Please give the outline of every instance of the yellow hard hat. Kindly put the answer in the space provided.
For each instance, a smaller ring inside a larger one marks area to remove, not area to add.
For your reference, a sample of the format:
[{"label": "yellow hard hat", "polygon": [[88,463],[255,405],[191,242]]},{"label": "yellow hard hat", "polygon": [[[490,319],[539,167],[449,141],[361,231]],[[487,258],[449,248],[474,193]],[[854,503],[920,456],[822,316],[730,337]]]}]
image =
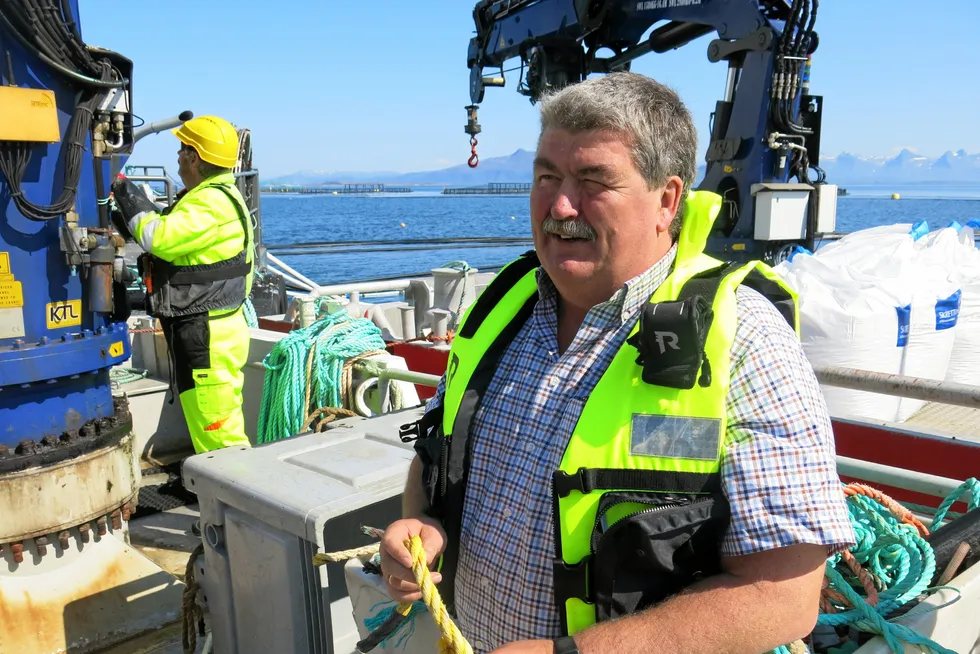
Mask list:
[{"label": "yellow hard hat", "polygon": [[187,121],[172,131],[181,142],[195,148],[202,160],[223,168],[234,168],[237,164],[239,148],[239,141],[237,132],[234,126],[225,120],[216,116],[200,116]]}]

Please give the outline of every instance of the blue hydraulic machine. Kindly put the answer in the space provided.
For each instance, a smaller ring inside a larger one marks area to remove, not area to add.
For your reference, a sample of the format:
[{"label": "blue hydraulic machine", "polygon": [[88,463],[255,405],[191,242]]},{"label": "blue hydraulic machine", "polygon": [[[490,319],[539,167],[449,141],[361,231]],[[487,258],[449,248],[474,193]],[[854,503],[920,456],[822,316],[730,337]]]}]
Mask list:
[{"label": "blue hydraulic machine", "polygon": [[0,94],[0,328],[0,474],[58,461],[105,445],[132,426],[129,415],[113,404],[108,369],[131,356],[125,307],[120,305],[120,287],[125,301],[123,240],[112,231],[108,218],[108,187],[113,159],[124,160],[132,149],[131,62],[117,53],[86,47],[79,32],[77,0],[61,3],[69,12],[50,11],[51,3],[11,0],[0,7],[0,38],[3,60]]},{"label": "blue hydraulic machine", "polygon": [[[123,166],[141,132],[134,132],[132,62],[121,55],[83,42],[77,0],[1,0],[0,5],[0,560],[0,615],[4,616],[0,647],[3,652],[87,651],[110,638],[134,634],[124,624],[131,613],[136,623],[148,624],[138,605],[126,599],[160,569],[127,550],[126,523],[135,508],[140,475],[131,415],[125,397],[113,397],[109,369],[131,357],[123,239],[110,226],[108,193],[112,175]],[[112,614],[111,626],[89,618]],[[144,126],[143,133],[158,131],[167,125]]]}]

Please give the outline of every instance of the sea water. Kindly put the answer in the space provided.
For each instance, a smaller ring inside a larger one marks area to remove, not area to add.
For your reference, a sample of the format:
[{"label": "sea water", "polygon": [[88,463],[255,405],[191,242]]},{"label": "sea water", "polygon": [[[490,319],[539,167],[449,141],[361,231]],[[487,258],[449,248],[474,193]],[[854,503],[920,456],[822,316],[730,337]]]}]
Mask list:
[{"label": "sea water", "polygon": [[[529,196],[447,196],[431,190],[402,195],[373,194],[368,196],[328,195],[264,194],[261,199],[263,239],[267,245],[307,242],[371,241],[473,237],[503,237],[530,238]],[[932,228],[944,227],[954,220],[961,223],[980,218],[980,185],[904,186],[900,187],[848,187],[848,195],[838,197],[837,230],[847,232],[887,224],[927,221]],[[464,261],[475,268],[499,266],[530,248],[522,245],[504,247],[427,249],[393,252],[322,253],[281,256],[283,261],[320,284],[425,273],[453,261]],[[894,192],[901,196],[897,201],[890,198]]]}]

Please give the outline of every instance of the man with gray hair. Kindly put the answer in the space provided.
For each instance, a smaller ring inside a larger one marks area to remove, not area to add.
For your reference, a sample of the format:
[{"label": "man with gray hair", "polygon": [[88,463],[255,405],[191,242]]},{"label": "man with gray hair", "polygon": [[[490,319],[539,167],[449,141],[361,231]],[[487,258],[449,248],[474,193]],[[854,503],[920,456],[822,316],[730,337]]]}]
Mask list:
[{"label": "man with gray hair", "polygon": [[763,263],[727,264],[702,253],[722,200],[714,193],[690,191],[696,174],[697,135],[689,112],[674,91],[640,74],[616,73],[577,83],[543,98],[530,206],[535,249],[504,268],[467,312],[452,344],[447,374],[415,430],[419,437],[403,500],[403,518],[388,527],[382,545],[382,570],[392,599],[412,602],[420,597],[404,541],[420,535],[440,591],[468,642],[480,653],[764,652],[807,636],[816,622],[826,558],[855,542],[836,469],[831,423],[817,381],[799,343],[796,295]]}]

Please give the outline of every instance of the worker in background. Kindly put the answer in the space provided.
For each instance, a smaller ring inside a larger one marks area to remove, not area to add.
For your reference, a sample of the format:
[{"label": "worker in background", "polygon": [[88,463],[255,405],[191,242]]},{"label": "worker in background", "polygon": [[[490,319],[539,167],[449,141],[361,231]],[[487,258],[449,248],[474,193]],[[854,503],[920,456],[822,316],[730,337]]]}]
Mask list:
[{"label": "worker in background", "polygon": [[121,234],[136,241],[145,251],[138,262],[147,290],[147,313],[160,319],[171,359],[172,384],[176,387],[195,451],[199,453],[232,446],[249,446],[242,408],[243,367],[247,361],[250,337],[242,305],[251,293],[254,250],[253,227],[245,202],[236,186],[233,171],[238,160],[239,142],[236,129],[227,121],[213,115],[193,118],[173,131],[181,143],[178,153],[178,171],[185,188],[173,205],[160,212],[132,182],[120,175],[111,186],[118,213],[114,212],[114,221]]},{"label": "worker in background", "polygon": [[380,565],[390,596],[399,602],[419,599],[404,540],[419,534],[439,589],[462,632],[477,652],[504,654],[696,652],[764,652],[806,636],[815,625],[827,557],[855,543],[836,468],[831,422],[819,387],[799,342],[796,296],[765,264],[728,266],[702,253],[722,200],[717,194],[690,191],[696,175],[697,135],[689,112],[673,91],[642,75],[619,72],[573,84],[543,99],[530,207],[535,250],[505,267],[469,309],[453,342],[447,373],[417,430],[419,437],[403,499],[403,518],[386,528]]}]

